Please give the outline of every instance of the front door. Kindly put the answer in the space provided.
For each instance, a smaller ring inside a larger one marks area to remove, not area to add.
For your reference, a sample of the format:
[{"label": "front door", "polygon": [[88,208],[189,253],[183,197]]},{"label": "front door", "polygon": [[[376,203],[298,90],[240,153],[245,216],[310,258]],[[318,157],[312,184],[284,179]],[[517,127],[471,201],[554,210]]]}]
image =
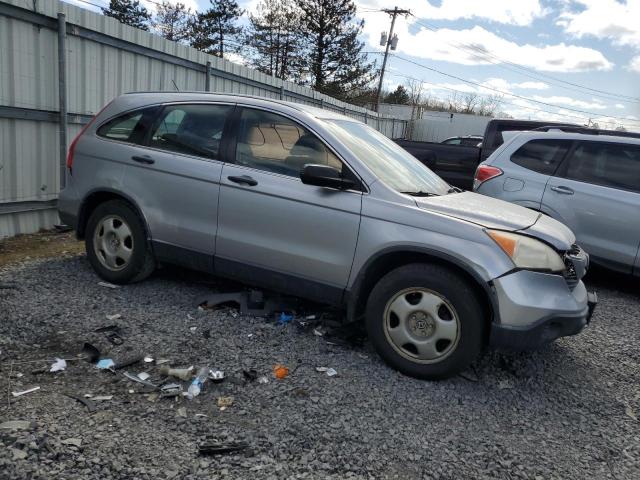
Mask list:
[{"label": "front door", "polygon": [[216,220],[220,179],[223,164],[220,158],[222,135],[226,120],[233,109],[233,105],[207,103],[203,104],[178,104],[165,106],[160,112],[145,143],[145,151],[128,159],[129,165],[124,180],[125,188],[144,212],[153,242],[154,252],[158,258],[200,270],[211,271],[213,267],[213,256],[215,249]]},{"label": "front door", "polygon": [[358,191],[340,191],[302,184],[299,174],[305,164],[328,164],[349,175],[351,171],[316,136],[303,126],[286,117],[263,110],[244,108],[239,113],[233,129],[238,137],[231,154],[233,162],[224,165],[221,181],[215,266],[216,271],[254,284],[328,302],[339,302],[349,277],[355,251],[359,228],[362,193]]},{"label": "front door", "polygon": [[553,178],[552,176],[546,186],[542,204],[551,210],[553,216],[567,225],[575,233],[578,243],[596,259],[615,269],[631,273],[636,257],[640,240],[640,223],[638,215],[640,211],[640,146],[631,144],[580,141]]}]

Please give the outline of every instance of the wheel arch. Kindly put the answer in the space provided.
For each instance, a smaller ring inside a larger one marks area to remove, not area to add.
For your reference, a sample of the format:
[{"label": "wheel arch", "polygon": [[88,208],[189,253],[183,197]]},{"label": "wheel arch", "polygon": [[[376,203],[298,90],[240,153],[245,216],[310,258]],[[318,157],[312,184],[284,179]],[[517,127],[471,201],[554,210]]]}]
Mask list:
[{"label": "wheel arch", "polygon": [[147,239],[150,240],[151,238],[150,232],[146,218],[137,204],[131,197],[119,191],[108,189],[94,190],[88,193],[83,200],[79,212],[76,233],[78,239],[83,239],[86,232],[86,226],[91,215],[99,205],[108,201],[115,200],[120,200],[125,202],[131,206],[142,221]]},{"label": "wheel arch", "polygon": [[378,280],[395,268],[414,263],[428,263],[446,267],[457,273],[462,277],[474,288],[483,306],[488,323],[499,321],[498,314],[497,300],[490,284],[469,266],[462,261],[446,253],[431,249],[407,247],[390,247],[377,253],[370,258],[359,271],[351,289],[347,293],[346,304],[348,321],[358,320],[363,316],[370,293]]}]

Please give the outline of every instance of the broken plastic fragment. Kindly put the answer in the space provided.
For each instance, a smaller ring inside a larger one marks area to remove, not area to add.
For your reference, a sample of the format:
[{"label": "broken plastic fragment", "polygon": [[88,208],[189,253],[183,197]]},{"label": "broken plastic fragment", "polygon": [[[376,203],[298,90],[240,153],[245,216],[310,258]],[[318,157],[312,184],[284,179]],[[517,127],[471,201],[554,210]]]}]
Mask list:
[{"label": "broken plastic fragment", "polygon": [[259,384],[265,384],[269,383],[269,381],[268,377],[264,376],[260,376],[257,380]]},{"label": "broken plastic fragment", "polygon": [[223,371],[217,370],[211,370],[210,369],[208,378],[214,383],[220,383],[224,380],[225,376]]},{"label": "broken plastic fragment", "polygon": [[221,409],[224,408],[232,406],[234,401],[234,397],[218,397],[217,402],[217,406],[221,408]]},{"label": "broken plastic fragment", "polygon": [[64,359],[56,358],[54,363],[51,365],[50,372],[54,372],[61,371],[65,370],[67,365],[65,360]]},{"label": "broken plastic fragment", "polygon": [[113,397],[113,395],[101,395],[103,396],[98,396],[92,397],[92,400],[95,401],[108,401],[112,399]]},{"label": "broken plastic fragment", "polygon": [[327,376],[332,377],[337,375],[339,373],[333,368],[328,368],[326,372]]},{"label": "broken plastic fragment", "polygon": [[115,362],[111,359],[102,359],[98,361],[96,365],[98,369],[111,369],[115,367]]},{"label": "broken plastic fragment", "polygon": [[145,381],[151,376],[146,372],[141,372],[137,374],[137,377],[141,380]]},{"label": "broken plastic fragment", "polygon": [[122,315],[118,313],[119,314],[106,315],[106,319],[110,321],[113,321],[121,318],[122,316]]},{"label": "broken plastic fragment", "polygon": [[154,361],[155,360],[151,357],[147,356],[148,357],[144,357],[144,362],[146,363],[150,363]]},{"label": "broken plastic fragment", "polygon": [[102,282],[98,282],[98,285],[104,287],[111,288],[109,289],[114,289],[119,288],[119,286],[108,282],[106,282],[100,281]]},{"label": "broken plastic fragment", "polygon": [[279,379],[283,379],[288,376],[289,372],[288,368],[282,365],[278,365],[273,366],[273,371],[276,378]]},{"label": "broken plastic fragment", "polygon": [[293,315],[285,313],[286,312],[281,312],[281,313],[278,320],[278,324],[281,325],[286,325],[292,321],[294,317]]},{"label": "broken plastic fragment", "polygon": [[39,385],[30,389],[19,392],[18,392],[13,391],[12,394],[15,398],[16,397],[31,393],[40,389]]}]

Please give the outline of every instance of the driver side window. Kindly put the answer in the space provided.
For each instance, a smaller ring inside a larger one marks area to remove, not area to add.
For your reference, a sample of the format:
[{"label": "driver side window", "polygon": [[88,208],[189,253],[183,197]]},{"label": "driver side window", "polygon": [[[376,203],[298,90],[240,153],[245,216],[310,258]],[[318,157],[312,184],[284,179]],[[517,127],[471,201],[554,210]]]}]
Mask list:
[{"label": "driver side window", "polygon": [[285,117],[268,112],[250,109],[242,109],[237,140],[236,156],[235,160],[236,164],[293,177],[299,177],[301,171],[306,164],[314,164],[329,165],[342,172],[342,162],[312,133],[302,126]]}]

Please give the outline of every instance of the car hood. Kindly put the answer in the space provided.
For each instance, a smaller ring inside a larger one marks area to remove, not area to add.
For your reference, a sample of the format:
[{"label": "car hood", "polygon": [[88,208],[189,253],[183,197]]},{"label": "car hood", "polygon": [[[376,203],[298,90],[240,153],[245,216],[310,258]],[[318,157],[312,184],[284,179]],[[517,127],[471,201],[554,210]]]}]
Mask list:
[{"label": "car hood", "polygon": [[487,228],[508,231],[520,231],[528,235],[536,237],[552,245],[559,250],[567,250],[575,240],[572,232],[564,225],[539,212],[511,203],[471,192],[462,192],[460,193],[429,197],[414,197],[418,207],[424,210],[445,215],[473,223]]}]

